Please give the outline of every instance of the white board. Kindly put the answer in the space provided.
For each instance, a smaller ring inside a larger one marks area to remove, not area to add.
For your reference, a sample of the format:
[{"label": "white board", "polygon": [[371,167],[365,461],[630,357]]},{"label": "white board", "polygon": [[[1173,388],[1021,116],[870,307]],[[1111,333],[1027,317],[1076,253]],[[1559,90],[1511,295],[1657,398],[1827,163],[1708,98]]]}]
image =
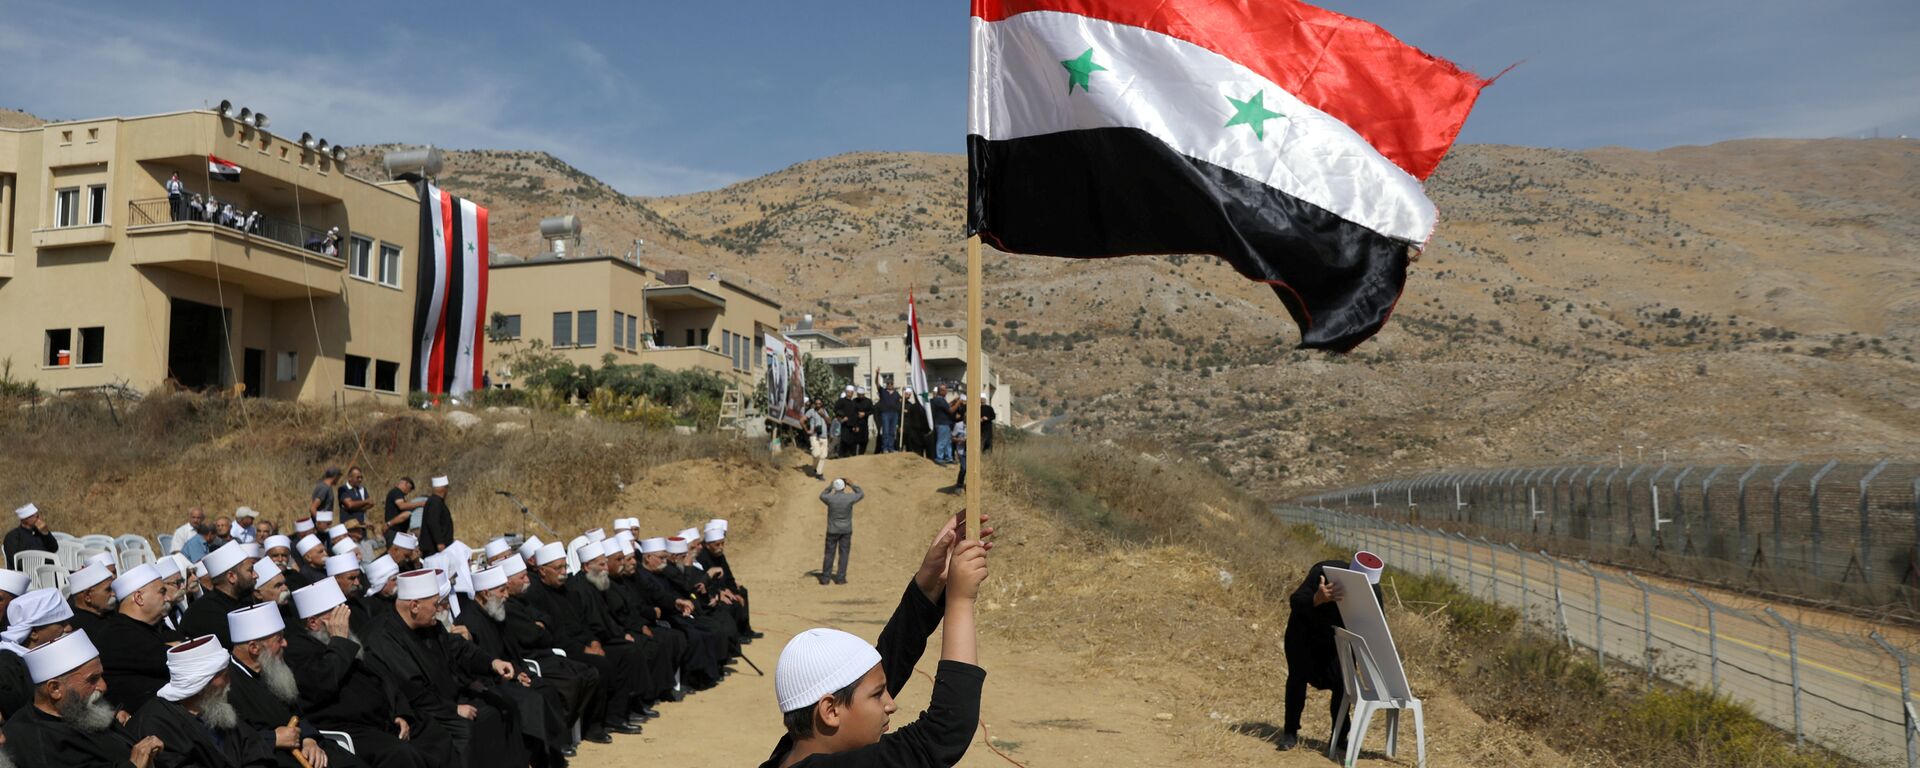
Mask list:
[{"label": "white board", "polygon": [[1412,693],[1381,606],[1363,573],[1339,567],[1327,567],[1322,570],[1328,579],[1342,589],[1343,595],[1337,602],[1344,627],[1364,639],[1383,678],[1380,683],[1389,697],[1403,699],[1412,698]]}]

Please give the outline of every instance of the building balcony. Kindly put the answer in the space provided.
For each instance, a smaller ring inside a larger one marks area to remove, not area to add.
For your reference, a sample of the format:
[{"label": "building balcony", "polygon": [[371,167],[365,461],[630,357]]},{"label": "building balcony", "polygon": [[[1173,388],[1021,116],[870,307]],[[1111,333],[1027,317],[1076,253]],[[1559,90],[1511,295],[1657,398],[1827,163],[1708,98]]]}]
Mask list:
[{"label": "building balcony", "polygon": [[727,298],[691,285],[649,286],[643,290],[646,303],[650,309],[671,311],[676,310],[725,310]]},{"label": "building balcony", "polygon": [[734,373],[733,362],[728,356],[716,350],[704,347],[649,347],[641,352],[641,362],[656,365],[669,370],[684,370],[703,369],[724,374]]},{"label": "building balcony", "polygon": [[168,268],[240,285],[251,293],[274,300],[311,296],[338,297],[341,293],[345,260],[302,245],[321,242],[323,231],[265,217],[248,229],[201,221],[172,221],[166,198],[131,202],[126,234],[133,264]]},{"label": "building balcony", "polygon": [[37,249],[46,250],[82,246],[105,245],[112,243],[111,227],[105,223],[36,229],[32,231],[33,243]]}]

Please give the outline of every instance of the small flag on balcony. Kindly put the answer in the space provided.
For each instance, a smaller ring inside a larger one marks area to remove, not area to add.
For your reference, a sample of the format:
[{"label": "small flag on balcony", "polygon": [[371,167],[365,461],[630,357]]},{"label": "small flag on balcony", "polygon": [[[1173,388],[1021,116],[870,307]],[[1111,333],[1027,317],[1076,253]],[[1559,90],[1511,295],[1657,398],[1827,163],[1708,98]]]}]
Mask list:
[{"label": "small flag on balcony", "polygon": [[1405,283],[1408,251],[1429,239],[1438,217],[1421,184],[1448,151],[1487,80],[1405,44],[1375,25],[1291,0],[972,0],[968,230],[1003,251],[1074,258],[1202,253],[1224,258],[1246,278],[1269,284],[1302,331],[1302,347],[1345,351],[1374,335],[1386,323]]},{"label": "small flag on balcony", "polygon": [[908,323],[905,341],[908,369],[908,386],[927,412],[927,417],[931,420],[928,380],[921,346],[917,311],[911,290],[909,296]]},{"label": "small flag on balcony", "polygon": [[459,396],[479,387],[483,379],[483,353],[488,277],[488,210],[471,201],[458,198],[423,180],[420,184],[421,215],[415,316],[413,327],[416,350],[410,378],[413,390]]},{"label": "small flag on balcony", "polygon": [[209,154],[207,159],[210,178],[214,180],[228,182],[239,182],[242,170],[238,164],[217,157]]}]

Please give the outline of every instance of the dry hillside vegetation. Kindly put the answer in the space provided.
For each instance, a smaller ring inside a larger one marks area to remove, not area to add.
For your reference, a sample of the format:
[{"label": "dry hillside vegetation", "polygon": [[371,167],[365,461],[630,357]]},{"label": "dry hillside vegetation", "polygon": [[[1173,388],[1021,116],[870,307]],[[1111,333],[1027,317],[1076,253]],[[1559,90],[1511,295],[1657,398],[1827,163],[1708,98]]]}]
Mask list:
[{"label": "dry hillside vegetation", "polygon": [[[1205,456],[1247,486],[1271,494],[1441,466],[1607,457],[1640,444],[1689,461],[1897,453],[1920,439],[1920,265],[1909,245],[1920,232],[1920,142],[1894,140],[1739,141],[1655,152],[1462,146],[1429,182],[1444,219],[1387,331],[1350,356],[1292,350],[1298,335],[1271,294],[1211,258],[1178,256],[1079,261],[989,254],[987,344],[1016,390],[1016,418],[1075,433],[1146,438]],[[812,161],[718,190],[666,198],[627,198],[554,158],[532,152],[452,152],[445,185],[494,206],[496,241],[518,254],[537,250],[534,223],[544,213],[575,212],[585,217],[591,249],[623,254],[636,236],[649,242],[643,258],[657,266],[719,271],[856,334],[897,334],[908,286],[917,287],[928,331],[962,328],[964,159],[950,154],[858,153]]]}]

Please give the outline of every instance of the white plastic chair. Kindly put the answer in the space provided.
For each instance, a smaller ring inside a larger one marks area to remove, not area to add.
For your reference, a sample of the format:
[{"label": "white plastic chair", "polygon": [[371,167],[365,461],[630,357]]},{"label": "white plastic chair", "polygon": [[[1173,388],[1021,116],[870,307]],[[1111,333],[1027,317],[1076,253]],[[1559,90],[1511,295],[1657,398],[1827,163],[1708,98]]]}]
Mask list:
[{"label": "white plastic chair", "polygon": [[[1363,637],[1343,628],[1334,627],[1335,643],[1342,674],[1347,706],[1336,718],[1332,733],[1339,734],[1343,725],[1347,727],[1346,740],[1347,747],[1342,766],[1353,768],[1360,753],[1363,740],[1374,714],[1386,712],[1386,753],[1390,758],[1396,755],[1400,712],[1407,709],[1413,714],[1418,758],[1417,768],[1425,768],[1423,713],[1420,698],[1394,699],[1385,694],[1380,683],[1382,676]],[[1327,756],[1332,759],[1339,739],[1329,739]]]},{"label": "white plastic chair", "polygon": [[117,552],[116,540],[111,536],[100,534],[90,534],[80,537],[79,542],[84,547],[97,549],[108,552]]},{"label": "white plastic chair", "polygon": [[51,534],[55,537],[56,542],[77,542],[79,538],[63,531],[55,531]]},{"label": "white plastic chair", "polygon": [[43,564],[36,565],[29,571],[32,584],[34,589],[57,588],[64,594],[68,574],[56,564]]},{"label": "white plastic chair", "polygon": [[[91,547],[87,547],[80,550],[74,557],[71,570],[78,570],[86,565],[89,559],[101,554],[112,554],[110,550],[102,549]],[[114,565],[118,566],[117,559]]]},{"label": "white plastic chair", "polygon": [[61,568],[63,564],[62,560],[58,554],[39,550],[27,550],[15,554],[13,560],[13,569],[21,571],[31,573],[36,566],[46,565]]},{"label": "white plastic chair", "polygon": [[84,549],[80,544],[77,538],[70,538],[59,541],[56,553],[60,565],[69,571],[77,570],[80,560],[79,554]]},{"label": "white plastic chair", "polygon": [[150,554],[154,553],[152,546],[146,538],[137,534],[124,534],[113,540],[118,550],[123,553],[132,550],[146,551]]},{"label": "white plastic chair", "polygon": [[153,556],[150,552],[139,550],[128,550],[122,552],[118,558],[119,572],[124,573],[138,566],[154,562]]},{"label": "white plastic chair", "polygon": [[156,536],[160,551],[169,554],[173,553],[172,543],[173,535],[170,533],[163,533]]},{"label": "white plastic chair", "polygon": [[350,754],[356,754],[353,740],[350,734],[340,731],[319,730],[318,733],[323,737],[333,741],[344,750]]}]

